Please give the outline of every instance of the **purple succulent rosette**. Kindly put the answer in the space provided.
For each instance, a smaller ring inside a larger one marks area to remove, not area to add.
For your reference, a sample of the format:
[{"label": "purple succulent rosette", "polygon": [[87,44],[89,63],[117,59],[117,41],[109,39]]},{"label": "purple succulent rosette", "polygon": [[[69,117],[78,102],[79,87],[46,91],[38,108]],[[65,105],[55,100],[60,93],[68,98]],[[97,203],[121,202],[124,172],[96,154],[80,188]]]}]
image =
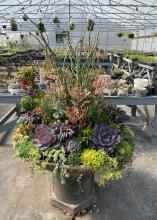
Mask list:
[{"label": "purple succulent rosette", "polygon": [[48,126],[44,124],[41,124],[36,127],[35,132],[34,143],[42,149],[40,150],[46,150],[50,147],[54,145],[57,141],[58,139],[58,135],[56,133],[56,129],[52,126]]},{"label": "purple succulent rosette", "polygon": [[41,123],[41,117],[37,112],[33,111],[32,112],[30,111],[26,113],[20,120],[20,122],[24,123],[22,124],[28,125],[29,123],[36,124],[36,125]]},{"label": "purple succulent rosette", "polygon": [[109,150],[113,147],[111,146],[118,144],[122,140],[118,129],[112,128],[105,124],[106,123],[101,123],[96,125],[95,124],[94,130],[95,132],[93,136],[93,140],[92,141],[97,148],[102,148],[108,150]]}]

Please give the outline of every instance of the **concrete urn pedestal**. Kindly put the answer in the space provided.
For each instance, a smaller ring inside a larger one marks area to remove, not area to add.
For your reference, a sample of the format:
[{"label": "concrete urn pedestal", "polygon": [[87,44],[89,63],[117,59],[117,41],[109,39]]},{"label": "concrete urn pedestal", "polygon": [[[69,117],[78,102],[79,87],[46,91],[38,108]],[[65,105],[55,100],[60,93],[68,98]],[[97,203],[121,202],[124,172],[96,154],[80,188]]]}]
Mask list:
[{"label": "concrete urn pedestal", "polygon": [[61,184],[60,179],[56,176],[52,176],[51,195],[52,197],[50,201],[52,205],[59,208],[73,216],[75,215],[82,210],[87,208],[96,203],[97,199],[95,194],[94,185],[94,173],[90,170],[80,166],[76,167],[69,167],[68,170],[70,177],[66,179],[66,183],[65,184]]}]

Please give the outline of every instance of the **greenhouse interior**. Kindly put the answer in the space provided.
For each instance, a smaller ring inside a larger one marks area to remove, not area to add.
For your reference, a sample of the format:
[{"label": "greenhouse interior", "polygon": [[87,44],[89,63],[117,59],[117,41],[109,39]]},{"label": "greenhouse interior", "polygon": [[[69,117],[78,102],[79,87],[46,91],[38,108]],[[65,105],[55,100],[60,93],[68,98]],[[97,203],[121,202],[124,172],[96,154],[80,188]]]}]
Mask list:
[{"label": "greenhouse interior", "polygon": [[79,0],[0,0],[0,174],[0,220],[157,220],[157,0]]}]

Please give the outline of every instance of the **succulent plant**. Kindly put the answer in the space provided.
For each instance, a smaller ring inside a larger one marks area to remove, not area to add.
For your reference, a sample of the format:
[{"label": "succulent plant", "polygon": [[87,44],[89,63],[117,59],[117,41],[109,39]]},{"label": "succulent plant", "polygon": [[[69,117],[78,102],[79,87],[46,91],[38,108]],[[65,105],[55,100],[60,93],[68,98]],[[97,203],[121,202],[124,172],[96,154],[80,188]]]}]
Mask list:
[{"label": "succulent plant", "polygon": [[29,111],[21,118],[20,122],[21,122],[26,125],[28,125],[30,123],[37,125],[41,123],[42,119],[41,121],[41,114],[37,112],[35,110],[33,111]]},{"label": "succulent plant", "polygon": [[65,122],[61,124],[60,129],[60,141],[63,141],[67,139],[68,138],[72,137],[74,135],[75,131],[75,128],[72,124],[71,125],[67,119]]},{"label": "succulent plant", "polygon": [[114,123],[118,124],[125,123],[127,121],[129,121],[129,117],[126,113],[125,111],[120,108],[110,105],[106,105],[103,110],[104,110],[104,113],[110,117]]},{"label": "succulent plant", "polygon": [[92,141],[97,148],[110,149],[112,148],[112,146],[117,144],[120,143],[121,139],[121,137],[119,133],[118,129],[112,128],[105,124],[105,123],[102,123],[95,125],[94,130],[95,132],[93,136],[93,140]]},{"label": "succulent plant", "polygon": [[74,152],[79,152],[81,148],[81,146],[79,142],[76,138],[72,137],[74,138],[71,138],[67,140],[65,145],[67,152],[73,153]]},{"label": "succulent plant", "polygon": [[35,132],[34,143],[38,145],[41,149],[41,150],[45,150],[52,146],[56,143],[58,139],[58,135],[57,135],[55,127],[51,126],[48,126],[44,124],[41,124],[36,127]]}]

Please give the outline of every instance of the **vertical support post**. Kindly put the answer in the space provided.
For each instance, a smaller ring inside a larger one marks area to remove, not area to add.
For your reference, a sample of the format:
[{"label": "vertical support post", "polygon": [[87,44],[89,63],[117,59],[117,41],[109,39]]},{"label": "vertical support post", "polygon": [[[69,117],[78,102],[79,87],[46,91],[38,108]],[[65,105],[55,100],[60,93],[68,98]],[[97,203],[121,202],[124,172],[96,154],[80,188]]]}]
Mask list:
[{"label": "vertical support post", "polygon": [[152,144],[157,145],[157,106],[156,104],[155,109],[154,118],[152,126]]},{"label": "vertical support post", "polygon": [[131,106],[131,113],[133,117],[136,117],[137,106],[136,105],[132,105],[134,106]]},{"label": "vertical support post", "polygon": [[20,116],[21,110],[21,108],[20,103],[16,103],[16,108],[17,116]]}]

